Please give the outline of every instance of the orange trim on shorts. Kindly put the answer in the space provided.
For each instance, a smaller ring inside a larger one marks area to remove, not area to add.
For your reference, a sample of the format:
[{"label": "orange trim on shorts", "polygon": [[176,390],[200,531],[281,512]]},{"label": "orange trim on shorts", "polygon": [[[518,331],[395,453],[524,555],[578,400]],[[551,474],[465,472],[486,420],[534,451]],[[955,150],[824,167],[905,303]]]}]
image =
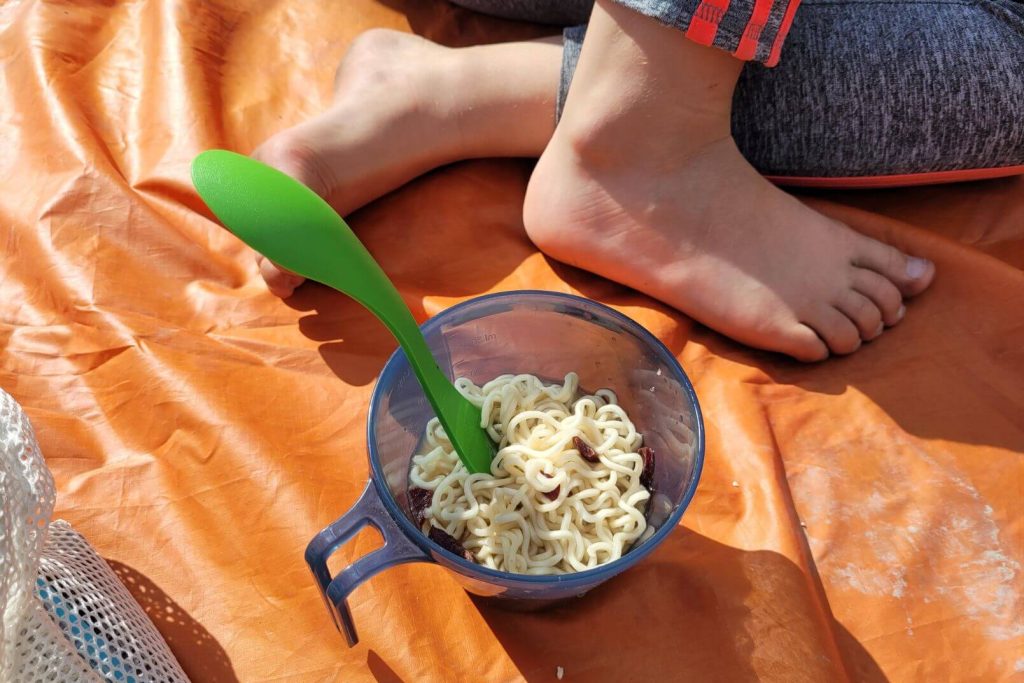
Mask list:
[{"label": "orange trim on shorts", "polygon": [[691,18],[690,24],[685,34],[687,38],[701,45],[711,46],[716,36],[719,24],[729,8],[730,0],[702,0]]},{"label": "orange trim on shorts", "polygon": [[736,58],[747,61],[754,58],[759,41],[772,8],[774,0],[756,0],[751,16],[743,32],[736,50],[733,54]]},{"label": "orange trim on shorts", "polygon": [[872,176],[836,177],[765,176],[775,184],[797,187],[847,189],[891,188],[973,181],[1024,175],[1024,165],[1002,167],[928,172],[913,174],[899,174]]},{"label": "orange trim on shorts", "polygon": [[779,29],[777,33],[767,61],[765,62],[765,66],[772,67],[778,64],[780,57],[782,46],[789,31],[796,11],[800,3],[800,0],[790,0],[786,9]]}]

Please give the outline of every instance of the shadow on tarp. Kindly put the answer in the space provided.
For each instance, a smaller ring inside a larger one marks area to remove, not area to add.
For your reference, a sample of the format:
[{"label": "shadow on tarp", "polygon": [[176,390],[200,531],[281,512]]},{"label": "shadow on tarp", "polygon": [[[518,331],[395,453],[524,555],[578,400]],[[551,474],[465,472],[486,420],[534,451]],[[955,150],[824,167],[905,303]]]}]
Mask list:
[{"label": "shadow on tarp", "polygon": [[380,3],[404,15],[412,32],[449,47],[461,47],[485,43],[508,42],[533,38],[560,33],[560,27],[542,25],[491,16],[459,6],[444,0],[379,0]]},{"label": "shadow on tarp", "polygon": [[[1023,444],[1016,414],[1017,405],[1003,394],[997,383],[1008,378],[997,378],[985,373],[1000,372],[998,364],[978,360],[978,367],[947,361],[957,355],[946,349],[922,349],[919,331],[901,328],[919,323],[909,317],[924,312],[915,310],[918,301],[908,305],[908,320],[849,356],[831,358],[821,363],[805,364],[777,354],[749,349],[699,325],[695,326],[693,339],[708,346],[716,356],[762,370],[772,384],[796,386],[811,394],[840,396],[852,388],[877,406],[903,431],[917,438],[988,446],[1019,452]],[[1004,363],[1002,372],[1010,368]]]},{"label": "shadow on tarp", "polygon": [[[881,669],[859,642],[829,614],[823,616],[810,590],[808,577],[795,564],[777,552],[738,550],[682,528],[664,540],[663,546],[637,566],[577,600],[541,612],[518,612],[499,607],[496,601],[473,597],[479,611],[527,681],[557,681],[557,667],[563,667],[564,680],[609,681],[753,681],[768,671],[776,671],[780,680],[815,679],[816,671],[828,677],[845,671],[852,680],[874,683],[887,681]],[[843,661],[826,661],[836,651]]]},{"label": "shadow on tarp", "polygon": [[367,666],[377,683],[403,683],[403,679],[372,649],[367,652]]},{"label": "shadow on tarp", "polygon": [[147,577],[136,570],[120,562],[105,559],[109,565],[159,631],[189,679],[198,683],[240,683],[225,650],[210,633]]},{"label": "shadow on tarp", "polygon": [[[424,296],[463,299],[490,291],[536,253],[521,224],[521,205],[530,166],[519,160],[485,160],[455,164],[422,177],[351,215],[347,222],[401,292],[416,321],[424,322],[429,316],[424,305]],[[295,310],[309,313],[298,320],[300,331],[311,340],[321,342],[319,352],[333,372],[350,386],[364,386],[373,382],[398,344],[385,327],[353,299],[320,284],[306,283],[284,302]],[[482,201],[480,186],[490,189]],[[338,268],[345,268],[344,258],[338,258]]]},{"label": "shadow on tarp", "polygon": [[397,343],[387,329],[367,310],[351,298],[324,286],[314,283],[309,283],[302,286],[284,302],[290,307],[309,314],[299,319],[299,330],[309,339],[319,342],[318,352],[332,372],[348,386],[365,386],[374,382]]}]

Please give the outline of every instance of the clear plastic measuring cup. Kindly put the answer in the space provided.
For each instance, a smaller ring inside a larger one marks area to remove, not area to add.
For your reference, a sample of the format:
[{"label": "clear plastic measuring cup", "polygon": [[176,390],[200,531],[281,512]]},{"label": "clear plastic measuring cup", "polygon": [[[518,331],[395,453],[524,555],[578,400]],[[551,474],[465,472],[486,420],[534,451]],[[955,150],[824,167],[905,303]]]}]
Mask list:
[{"label": "clear plastic measuring cup", "polygon": [[[595,302],[567,294],[536,291],[518,291],[483,296],[455,306],[427,321],[421,328],[436,359],[449,378],[467,377],[479,385],[502,374],[528,373],[559,383],[568,372],[576,372],[585,391],[611,388],[656,456],[653,497],[648,506],[649,531],[622,558],[592,570],[553,576],[533,576],[490,570],[446,551],[425,536],[411,520],[407,495],[409,462],[433,414],[401,349],[385,365],[371,397],[367,435],[371,477],[362,495],[349,511],[314,537],[305,555],[327,606],[351,647],[359,639],[345,599],[357,586],[388,567],[407,562],[434,562],[448,569],[469,592],[501,600],[518,608],[530,608],[582,594],[641,561],[676,527],[697,486],[704,458],[704,432],[700,410],[692,385],[669,350],[641,326],[620,313]],[[332,576],[326,559],[367,525],[377,528],[385,544]]]}]

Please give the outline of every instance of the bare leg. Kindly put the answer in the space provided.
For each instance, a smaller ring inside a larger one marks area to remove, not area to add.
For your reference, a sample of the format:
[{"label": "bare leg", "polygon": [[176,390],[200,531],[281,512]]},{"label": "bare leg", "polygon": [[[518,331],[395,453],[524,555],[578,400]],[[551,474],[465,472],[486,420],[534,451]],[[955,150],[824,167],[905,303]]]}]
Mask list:
[{"label": "bare leg", "polygon": [[524,214],[527,230],[536,244],[549,255],[650,294],[740,342],[810,361],[853,351],[904,317],[903,297],[919,294],[932,282],[934,265],[864,236],[812,210],[764,180],[740,155],[729,132],[732,96],[742,63],[722,51],[693,44],[676,30],[606,0],[597,1],[562,118],[530,181]]}]

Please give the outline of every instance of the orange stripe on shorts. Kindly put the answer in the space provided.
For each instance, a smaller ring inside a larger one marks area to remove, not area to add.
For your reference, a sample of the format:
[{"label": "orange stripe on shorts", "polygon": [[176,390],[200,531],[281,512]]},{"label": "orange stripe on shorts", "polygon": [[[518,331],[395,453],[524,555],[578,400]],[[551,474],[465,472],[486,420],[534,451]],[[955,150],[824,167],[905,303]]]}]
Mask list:
[{"label": "orange stripe on shorts", "polygon": [[801,0],[789,0],[789,3],[784,14],[783,19],[775,39],[768,59],[764,65],[770,67],[777,65],[779,61],[782,45],[787,35],[792,23],[794,15]]},{"label": "orange stripe on shorts", "polygon": [[758,46],[759,40],[771,11],[773,4],[773,0],[756,0],[751,17],[744,30],[736,50],[733,54],[737,58],[743,60],[750,60],[754,58]]},{"label": "orange stripe on shorts", "polygon": [[686,37],[699,44],[711,46],[716,36],[719,24],[729,7],[730,0],[702,0],[691,19],[690,24],[686,32]]}]

